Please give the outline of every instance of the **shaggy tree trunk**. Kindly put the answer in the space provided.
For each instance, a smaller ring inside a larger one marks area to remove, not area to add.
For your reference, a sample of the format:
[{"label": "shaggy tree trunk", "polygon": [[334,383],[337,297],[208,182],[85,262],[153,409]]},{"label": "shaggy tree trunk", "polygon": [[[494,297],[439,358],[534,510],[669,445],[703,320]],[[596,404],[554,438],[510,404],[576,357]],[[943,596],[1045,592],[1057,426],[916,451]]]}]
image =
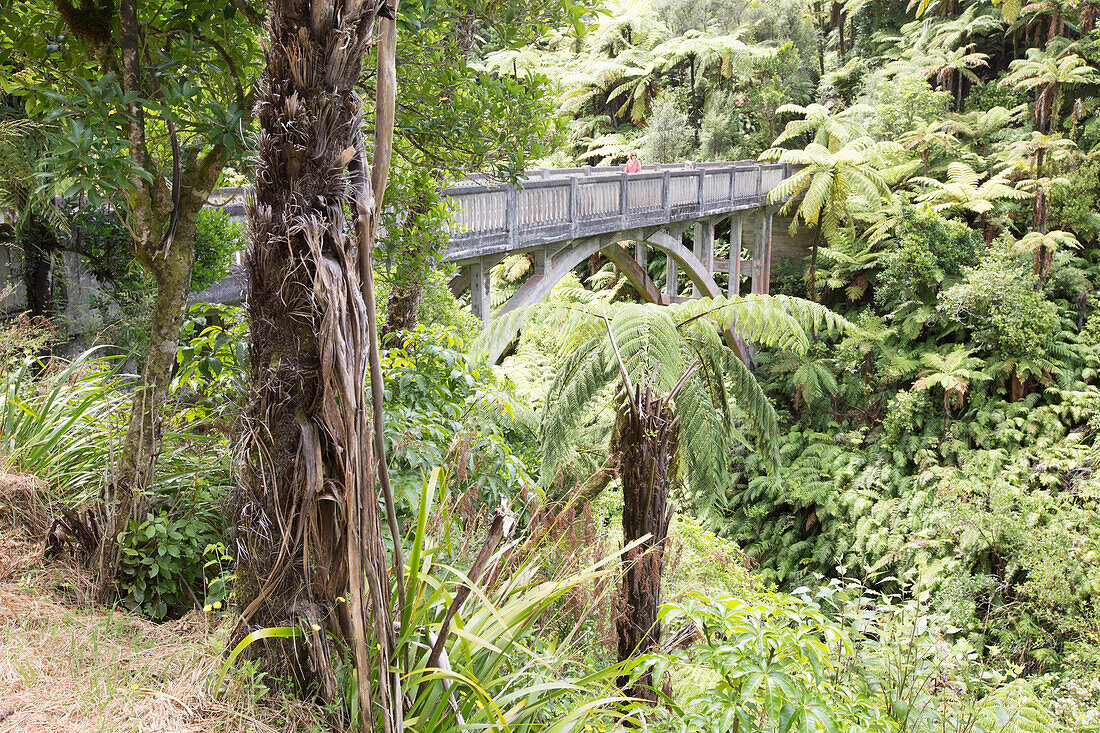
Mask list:
[{"label": "shaggy tree trunk", "polygon": [[[664,396],[643,385],[638,391],[632,404],[625,405],[618,418],[613,448],[618,455],[624,500],[623,517],[623,540],[625,546],[648,535],[648,539],[623,554],[625,571],[616,617],[619,661],[623,661],[637,654],[645,654],[659,647],[662,630],[658,617],[661,601],[661,579],[664,563],[664,552],[671,512],[668,502],[670,485],[675,472],[675,459],[678,440],[678,421],[672,413]],[[625,677],[618,682],[627,695],[653,702],[657,700],[656,682],[648,672],[631,685]]]},{"label": "shaggy tree trunk", "polygon": [[[403,729],[401,685],[392,665],[395,644],[386,548],[383,543],[376,479],[386,477],[382,452],[371,452],[372,416],[365,389],[368,366],[380,398],[370,262],[379,200],[385,187],[392,136],[394,8],[364,0],[284,0],[270,3],[265,71],[259,85],[255,201],[248,209],[253,238],[248,253],[251,384],[242,437],[243,473],[233,503],[242,621],[239,633],[274,625],[297,625],[305,634],[305,643],[268,646],[268,663],[290,669],[327,702],[338,695],[331,638],[345,639],[356,667],[363,730],[375,730],[375,714],[381,713],[380,731],[395,733]],[[363,106],[355,90],[379,15],[388,19],[380,22],[374,171],[367,171],[361,128]],[[387,495],[397,574],[401,574],[400,537]],[[355,211],[355,236],[349,235],[345,208]]]},{"label": "shaggy tree trunk", "polygon": [[386,319],[381,332],[384,337],[398,332],[411,330],[418,323],[418,312],[422,299],[425,283],[423,278],[409,279],[398,287],[396,283],[390,291],[387,302],[387,312]]}]

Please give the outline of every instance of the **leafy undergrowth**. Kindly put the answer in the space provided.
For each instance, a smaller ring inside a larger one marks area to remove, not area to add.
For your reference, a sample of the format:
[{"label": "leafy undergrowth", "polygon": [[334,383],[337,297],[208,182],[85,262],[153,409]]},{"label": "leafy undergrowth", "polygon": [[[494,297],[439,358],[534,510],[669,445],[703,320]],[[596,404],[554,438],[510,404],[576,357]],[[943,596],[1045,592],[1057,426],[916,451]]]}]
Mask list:
[{"label": "leafy undergrowth", "polygon": [[157,624],[131,614],[81,602],[89,583],[80,572],[59,562],[42,565],[40,543],[25,542],[10,531],[0,529],[0,731],[65,733],[71,731],[226,731],[312,731],[325,729],[322,710],[307,703],[268,693],[263,676],[250,671],[247,665],[229,675],[224,693],[215,696],[211,688],[224,657],[223,650],[228,628],[214,625],[197,611],[171,623]]}]

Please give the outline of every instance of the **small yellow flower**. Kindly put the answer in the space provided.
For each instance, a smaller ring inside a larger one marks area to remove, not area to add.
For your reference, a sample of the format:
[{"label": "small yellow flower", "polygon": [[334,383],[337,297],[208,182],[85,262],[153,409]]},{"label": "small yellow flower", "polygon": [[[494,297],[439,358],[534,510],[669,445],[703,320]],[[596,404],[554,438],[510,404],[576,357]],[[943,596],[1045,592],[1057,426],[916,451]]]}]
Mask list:
[{"label": "small yellow flower", "polygon": [[215,609],[221,609],[223,604],[219,601],[211,605]]}]

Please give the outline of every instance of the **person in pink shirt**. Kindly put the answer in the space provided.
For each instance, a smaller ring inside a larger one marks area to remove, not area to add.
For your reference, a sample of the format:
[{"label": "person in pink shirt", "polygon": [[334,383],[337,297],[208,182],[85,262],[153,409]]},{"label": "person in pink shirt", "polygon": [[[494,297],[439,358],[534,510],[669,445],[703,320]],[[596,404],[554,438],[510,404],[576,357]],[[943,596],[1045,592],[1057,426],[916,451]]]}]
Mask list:
[{"label": "person in pink shirt", "polygon": [[625,168],[626,173],[636,173],[640,171],[641,167],[641,163],[637,155],[637,153],[632,151],[629,155],[629,158]]}]

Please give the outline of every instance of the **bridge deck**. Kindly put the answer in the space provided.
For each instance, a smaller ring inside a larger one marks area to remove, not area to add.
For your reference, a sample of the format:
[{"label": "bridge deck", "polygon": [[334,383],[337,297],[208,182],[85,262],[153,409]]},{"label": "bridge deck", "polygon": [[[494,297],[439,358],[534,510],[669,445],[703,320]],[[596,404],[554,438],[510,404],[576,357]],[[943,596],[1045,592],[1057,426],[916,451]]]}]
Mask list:
[{"label": "bridge deck", "polygon": [[672,225],[763,207],[768,192],[791,173],[787,164],[710,163],[687,169],[682,165],[649,167],[632,174],[595,168],[533,171],[521,189],[508,185],[461,185],[446,190],[455,207],[445,259],[462,264],[484,257],[540,248],[555,243],[643,227]]}]

